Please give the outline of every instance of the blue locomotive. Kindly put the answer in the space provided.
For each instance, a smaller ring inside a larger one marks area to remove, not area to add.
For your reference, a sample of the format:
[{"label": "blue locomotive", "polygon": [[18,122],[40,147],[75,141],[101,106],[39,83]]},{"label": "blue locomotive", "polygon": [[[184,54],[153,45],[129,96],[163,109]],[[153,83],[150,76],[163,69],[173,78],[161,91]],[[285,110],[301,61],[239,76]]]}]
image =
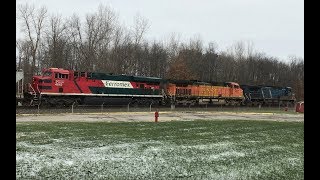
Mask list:
[{"label": "blue locomotive", "polygon": [[243,90],[243,94],[245,98],[244,102],[244,105],[252,106],[265,105],[277,105],[284,106],[293,105],[296,100],[294,94],[291,87],[284,87],[270,86],[266,86],[260,85],[262,86],[244,85],[240,85]]}]

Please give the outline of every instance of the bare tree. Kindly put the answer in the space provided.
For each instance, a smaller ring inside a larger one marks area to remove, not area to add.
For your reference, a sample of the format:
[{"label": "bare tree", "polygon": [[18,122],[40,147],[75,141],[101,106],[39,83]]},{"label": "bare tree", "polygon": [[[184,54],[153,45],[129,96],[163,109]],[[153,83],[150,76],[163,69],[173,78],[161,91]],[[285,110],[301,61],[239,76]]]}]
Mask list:
[{"label": "bare tree", "polygon": [[18,12],[18,17],[21,21],[23,29],[23,30],[26,34],[25,33],[26,37],[31,44],[31,53],[32,59],[31,72],[29,73],[33,74],[35,73],[37,57],[37,52],[41,39],[42,32],[45,25],[45,21],[47,12],[47,8],[43,7],[39,9],[35,9],[34,5],[30,5],[26,4],[24,5],[19,5],[18,8],[19,14]]},{"label": "bare tree", "polygon": [[33,74],[32,74],[30,70],[31,70],[31,65],[30,61],[31,57],[31,50],[32,52],[31,44],[29,41],[25,40],[18,40],[17,43],[17,48],[19,53],[18,54],[19,63],[18,67],[19,69],[23,69],[24,75],[26,81],[24,82],[31,82],[31,78]]},{"label": "bare tree", "polygon": [[166,71],[168,67],[168,63],[167,61],[168,57],[168,53],[166,52],[165,48],[161,42],[158,42],[154,41],[150,48],[148,59],[149,63],[148,65],[149,67],[149,76],[152,76],[163,77],[166,75]]},{"label": "bare tree", "polygon": [[134,43],[136,44],[140,44],[143,38],[143,37],[147,31],[150,26],[148,20],[140,15],[141,14],[136,14],[136,16],[134,18],[133,35],[134,39]]},{"label": "bare tree", "polygon": [[289,70],[290,74],[289,75],[291,83],[291,85],[293,88],[294,92],[296,92],[296,98],[299,100],[303,100],[304,98],[304,62],[303,58],[295,56],[290,56],[288,57],[289,61]]},{"label": "bare tree", "polygon": [[149,27],[148,20],[138,14],[134,17],[134,23],[132,27],[129,32],[127,40],[130,40],[130,42],[127,42],[127,46],[130,50],[126,59],[127,60],[126,64],[128,69],[126,70],[128,74],[135,75],[139,75],[141,66],[144,63],[142,59],[146,59],[148,58],[143,55],[145,55],[144,50],[145,52],[145,44],[148,43],[144,41],[144,36],[147,31]]},{"label": "bare tree", "polygon": [[203,80],[210,81],[208,82],[214,81],[218,81],[218,73],[219,75],[218,63],[217,44],[213,42],[208,43],[208,47],[205,54],[204,55],[204,60],[202,68],[202,74]]},{"label": "bare tree", "polygon": [[[103,68],[99,70],[103,70],[104,65],[106,60],[98,57],[104,53],[105,53],[111,41],[115,27],[114,25],[117,18],[114,12],[107,6],[100,5],[97,13],[87,14],[86,19],[85,28],[84,26],[85,38],[84,42],[84,47],[82,50],[85,59],[84,63],[89,70],[94,70],[95,65]],[[106,56],[102,57],[106,59]]]},{"label": "bare tree", "polygon": [[169,63],[178,56],[180,48],[181,48],[181,35],[177,33],[171,33],[171,34],[167,43],[166,46],[167,47],[166,50],[168,53],[169,58],[168,61]]},{"label": "bare tree", "polygon": [[46,43],[44,44],[46,53],[46,57],[50,63],[46,64],[46,66],[59,67],[65,67],[67,64],[65,56],[67,51],[66,46],[69,39],[66,33],[67,26],[63,21],[61,17],[61,15],[51,15],[50,20],[48,28],[45,32]]},{"label": "bare tree", "polygon": [[74,14],[67,20],[66,25],[67,23],[67,33],[70,38],[69,45],[70,53],[70,57],[69,61],[71,66],[76,70],[82,70],[82,66],[81,63],[83,58],[81,53],[83,49],[82,36],[82,28],[80,18],[78,15]]}]

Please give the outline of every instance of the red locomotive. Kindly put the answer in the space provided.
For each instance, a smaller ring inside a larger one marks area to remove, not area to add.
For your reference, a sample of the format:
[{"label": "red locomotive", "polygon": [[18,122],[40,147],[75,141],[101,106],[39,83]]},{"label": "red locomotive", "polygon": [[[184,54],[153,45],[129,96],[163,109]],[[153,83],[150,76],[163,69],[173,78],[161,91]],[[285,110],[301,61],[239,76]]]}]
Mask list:
[{"label": "red locomotive", "polygon": [[81,104],[92,104],[125,103],[132,102],[133,104],[137,103],[159,101],[164,97],[160,93],[160,78],[119,75],[115,75],[102,73],[86,72],[81,72],[70,70],[66,70],[58,68],[50,68],[45,70],[41,76],[33,76],[32,83],[29,87],[28,93],[31,98],[32,103],[41,103],[53,105],[70,105],[74,103]]}]

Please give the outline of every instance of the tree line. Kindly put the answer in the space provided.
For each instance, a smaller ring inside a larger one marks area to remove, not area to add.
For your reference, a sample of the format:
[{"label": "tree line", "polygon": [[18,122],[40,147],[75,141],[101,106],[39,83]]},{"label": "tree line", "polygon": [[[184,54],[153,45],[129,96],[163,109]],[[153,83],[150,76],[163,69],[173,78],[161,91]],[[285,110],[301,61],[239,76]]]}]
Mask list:
[{"label": "tree line", "polygon": [[83,21],[76,13],[70,17],[64,18],[60,15],[49,14],[46,7],[36,8],[30,4],[18,5],[17,17],[24,35],[16,43],[17,50],[16,69],[21,69],[25,72],[26,81],[30,81],[32,75],[41,73],[42,68],[56,67],[75,70],[144,76],[151,76],[172,79],[182,79],[220,82],[233,81],[241,84],[258,85],[291,86],[298,100],[304,100],[304,59],[295,56],[289,57],[287,62],[281,61],[277,58],[255,50],[251,42],[238,41],[225,51],[218,51],[218,45],[212,42],[205,46],[200,37],[194,37],[187,41],[182,41],[178,34],[173,34],[165,40],[147,40],[145,36],[150,25],[147,19],[139,15],[135,16],[133,26],[129,27],[120,24],[119,17],[112,8],[103,5],[99,6],[96,12],[86,14]]}]

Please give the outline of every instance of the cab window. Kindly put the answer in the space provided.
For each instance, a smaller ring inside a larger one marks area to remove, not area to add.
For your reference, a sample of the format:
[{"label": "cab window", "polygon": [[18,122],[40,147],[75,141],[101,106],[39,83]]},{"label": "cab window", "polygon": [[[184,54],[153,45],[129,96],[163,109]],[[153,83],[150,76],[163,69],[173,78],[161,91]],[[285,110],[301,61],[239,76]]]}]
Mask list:
[{"label": "cab window", "polygon": [[55,78],[60,79],[68,79],[68,74],[55,73]]},{"label": "cab window", "polygon": [[79,72],[74,72],[74,77],[78,77],[79,76]]}]

